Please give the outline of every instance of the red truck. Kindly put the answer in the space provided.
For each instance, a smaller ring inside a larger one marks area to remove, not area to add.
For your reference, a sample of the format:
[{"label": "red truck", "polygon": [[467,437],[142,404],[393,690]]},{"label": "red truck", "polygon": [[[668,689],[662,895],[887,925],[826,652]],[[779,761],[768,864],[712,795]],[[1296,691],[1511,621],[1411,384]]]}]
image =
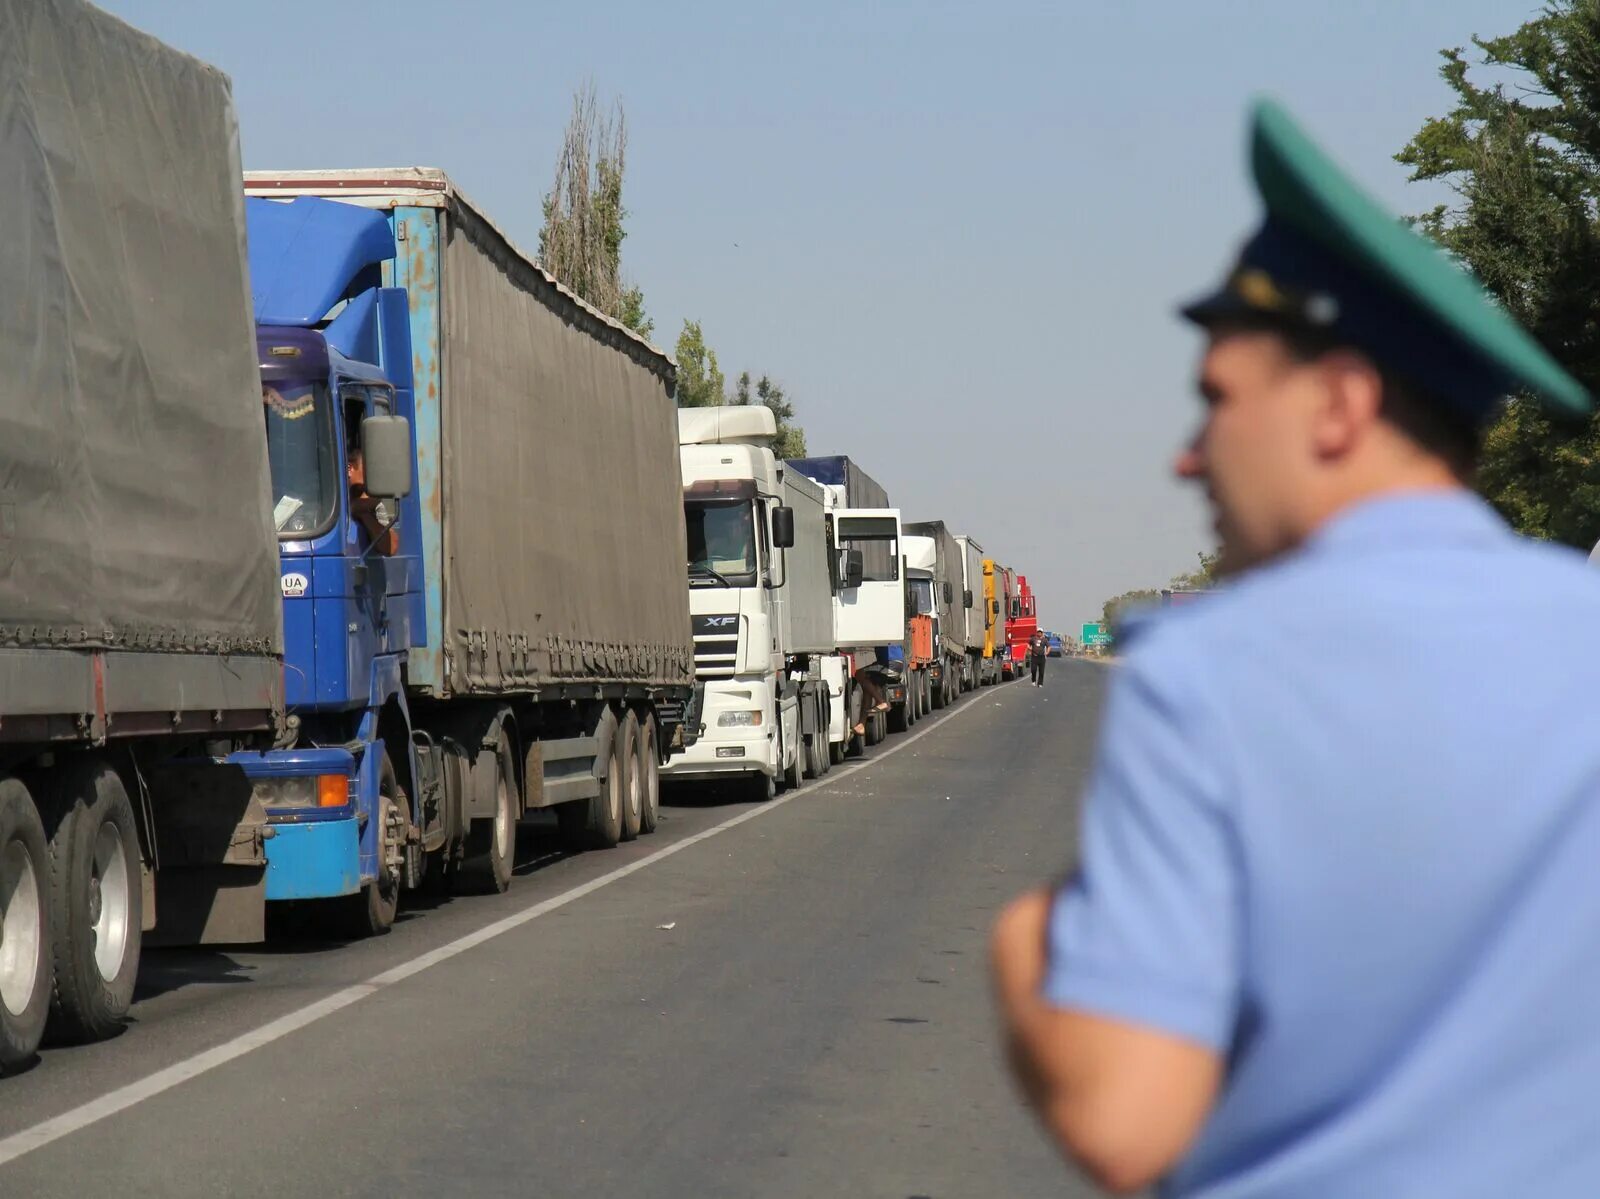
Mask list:
[{"label": "red truck", "polygon": [[1017,678],[1026,674],[1029,669],[1028,657],[1030,641],[1038,629],[1035,596],[1025,576],[1018,574],[1016,578],[1016,592],[1009,607],[1006,627],[1008,650],[1006,669],[1007,677]]}]

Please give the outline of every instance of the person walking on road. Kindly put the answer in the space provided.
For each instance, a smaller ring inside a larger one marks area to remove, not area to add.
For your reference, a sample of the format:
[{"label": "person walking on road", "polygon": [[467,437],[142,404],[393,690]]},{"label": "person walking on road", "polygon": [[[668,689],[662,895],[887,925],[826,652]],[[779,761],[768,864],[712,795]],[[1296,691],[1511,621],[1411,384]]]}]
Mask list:
[{"label": "person walking on road", "polygon": [[[1485,425],[1512,392],[1574,418],[1591,411],[1590,395],[1458,267],[1364,196],[1274,104],[1260,103],[1252,116],[1252,167],[1266,217],[1219,288],[1183,311],[1204,335],[1199,431],[1174,466],[1210,498],[1229,582],[1204,604],[1165,610],[1131,629],[1108,699],[1082,817],[1081,861],[1065,885],[1027,893],[1004,910],[993,935],[994,974],[1015,1075],[1063,1150],[1107,1187],[1190,1197],[1600,1195],[1600,1137],[1593,1096],[1600,1065],[1600,695],[1587,665],[1600,660],[1600,578],[1578,554],[1517,538],[1468,487]],[[1517,627],[1515,643],[1489,633]]]},{"label": "person walking on road", "polygon": [[1049,649],[1048,640],[1042,632],[1036,631],[1030,640],[1029,648],[1031,675],[1031,682],[1037,687],[1043,687],[1046,660]]}]

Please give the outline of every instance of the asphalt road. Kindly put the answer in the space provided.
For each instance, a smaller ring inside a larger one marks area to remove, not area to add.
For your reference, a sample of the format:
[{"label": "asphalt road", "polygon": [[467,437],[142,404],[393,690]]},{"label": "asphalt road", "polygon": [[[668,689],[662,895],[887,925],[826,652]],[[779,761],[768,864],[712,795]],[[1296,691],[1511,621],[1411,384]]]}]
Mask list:
[{"label": "asphalt road", "polygon": [[46,1050],[36,1069],[0,1083],[0,1196],[360,1196],[913,1197],[1089,1195],[1037,1133],[1003,1076],[985,974],[986,932],[998,907],[1017,890],[1066,867],[1106,668],[1057,659],[1042,692],[1021,681],[983,690],[786,798],[761,806],[701,799],[665,807],[659,833],[613,851],[564,858],[538,827],[519,837],[519,875],[507,896],[450,900],[406,912],[392,935],[348,946],[287,939],[251,949],[148,952],[130,1029],[97,1047]]}]

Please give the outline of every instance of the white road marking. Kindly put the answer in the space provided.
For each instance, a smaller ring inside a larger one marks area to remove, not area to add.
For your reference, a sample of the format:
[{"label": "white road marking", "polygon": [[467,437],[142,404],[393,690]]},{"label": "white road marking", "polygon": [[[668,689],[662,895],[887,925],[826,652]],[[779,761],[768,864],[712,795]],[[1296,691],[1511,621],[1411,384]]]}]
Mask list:
[{"label": "white road marking", "polygon": [[912,732],[872,758],[835,770],[830,774],[617,869],[529,907],[260,1026],[225,1043],[192,1056],[45,1121],[0,1139],[0,1167],[6,1164],[285,1037],[382,990],[489,941],[718,834],[775,811],[792,800],[877,765],[967,711],[978,710],[986,705],[972,703],[948,712],[928,728]]}]

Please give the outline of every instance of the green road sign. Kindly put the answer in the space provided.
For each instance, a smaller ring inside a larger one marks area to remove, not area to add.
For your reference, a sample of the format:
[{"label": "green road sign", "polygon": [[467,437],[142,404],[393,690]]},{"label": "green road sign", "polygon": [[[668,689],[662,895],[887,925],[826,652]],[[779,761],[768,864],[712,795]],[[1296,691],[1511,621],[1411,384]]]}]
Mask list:
[{"label": "green road sign", "polygon": [[1102,648],[1110,646],[1113,640],[1111,632],[1105,625],[1098,623],[1083,623],[1081,641],[1085,648]]}]

